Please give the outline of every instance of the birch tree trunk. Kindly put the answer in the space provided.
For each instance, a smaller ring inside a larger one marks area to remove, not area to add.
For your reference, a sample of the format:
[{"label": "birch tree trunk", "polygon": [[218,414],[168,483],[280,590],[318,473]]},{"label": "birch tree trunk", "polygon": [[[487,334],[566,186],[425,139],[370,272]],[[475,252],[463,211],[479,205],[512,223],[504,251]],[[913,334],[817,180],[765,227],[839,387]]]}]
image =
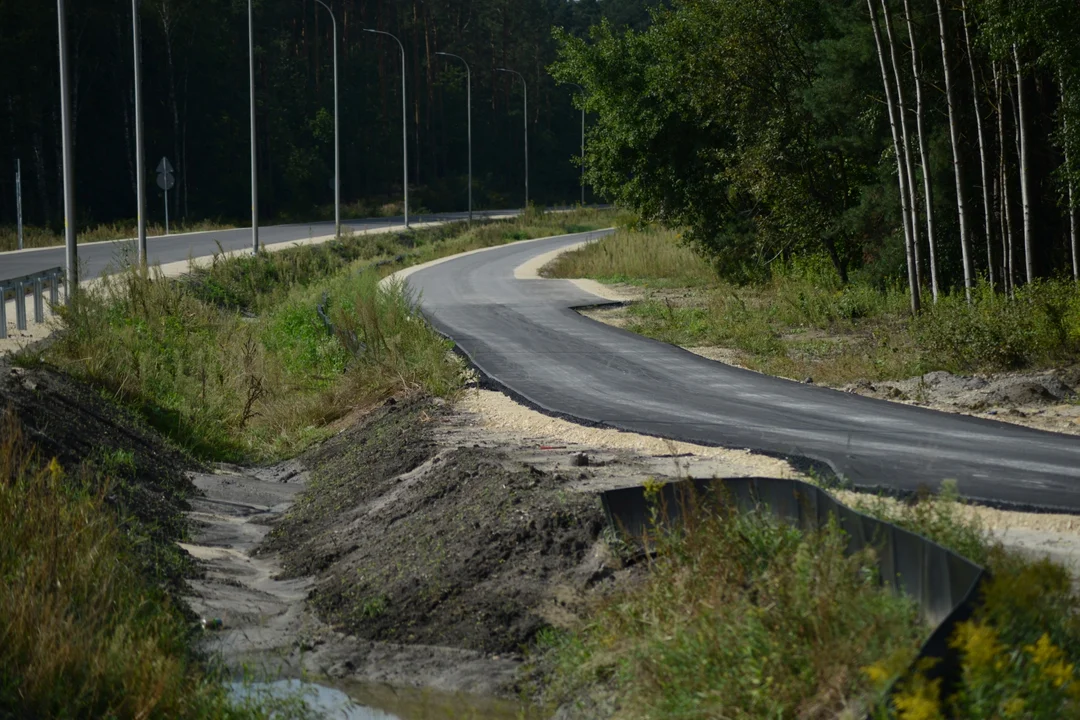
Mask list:
[{"label": "birch tree trunk", "polygon": [[948,112],[950,134],[957,199],[965,290],[966,299],[971,302],[972,270],[970,252],[970,227],[963,180],[962,159],[959,135],[958,113],[951,67],[949,61],[945,14],[942,0],[935,0],[937,8]]},{"label": "birch tree trunk", "polygon": [[916,97],[916,115],[920,162],[922,171],[927,235],[932,296],[934,303],[938,301],[939,289],[936,261],[936,243],[932,197],[932,185],[930,175],[927,149],[924,132],[924,117],[921,75],[910,7],[910,0],[904,0],[904,8],[911,49],[911,56]]},{"label": "birch tree trunk", "polygon": [[910,294],[911,309],[913,314],[918,314],[920,307],[920,288],[918,284],[914,259],[908,200],[908,190],[900,145],[900,141],[896,118],[896,109],[893,97],[875,8],[873,0],[867,0],[885,93],[889,119],[897,165],[897,172],[902,214],[902,221],[905,239],[906,260]]},{"label": "birch tree trunk", "polygon": [[1006,154],[1007,147],[1004,123],[1004,68],[1000,73],[995,63],[994,69],[998,100],[999,141],[1000,151],[1001,176],[1004,238],[1007,252],[1006,256],[1007,266],[1006,274],[1008,289],[1011,296],[1015,289],[1015,257],[1013,249],[1013,237],[1011,217],[1011,207],[1009,189],[1008,164]]},{"label": "birch tree trunk", "polygon": [[1078,261],[1078,247],[1077,218],[1074,195],[1074,185],[1071,173],[1070,154],[1070,141],[1068,119],[1067,114],[1064,119],[1064,158],[1067,177],[1067,208],[1069,220],[1069,232],[1072,268],[1074,280],[1080,280],[1080,261]]},{"label": "birch tree trunk", "polygon": [[964,29],[965,41],[972,83],[972,94],[976,123],[981,173],[988,270],[988,277],[991,287],[995,286],[994,260],[992,246],[992,223],[990,197],[990,187],[988,163],[985,138],[981,114],[979,85],[975,65],[966,10],[966,3],[961,4]]},{"label": "birch tree trunk", "polygon": [[897,93],[898,114],[900,118],[902,159],[910,196],[911,235],[916,281],[921,291],[922,286],[918,208],[917,195],[914,166],[907,124],[907,105],[900,63],[897,56],[896,45],[891,20],[891,13],[887,0],[881,0],[884,21]]},{"label": "birch tree trunk", "polygon": [[1034,277],[1032,237],[1032,224],[1030,198],[1030,187],[1028,153],[1027,120],[1026,105],[1024,100],[1022,67],[1017,47],[1013,45],[1013,57],[1016,69],[1016,104],[1018,115],[1018,122],[1017,133],[1019,140],[1020,167],[1019,169],[1023,214],[1024,245],[1026,278],[1028,283],[1033,282]]}]

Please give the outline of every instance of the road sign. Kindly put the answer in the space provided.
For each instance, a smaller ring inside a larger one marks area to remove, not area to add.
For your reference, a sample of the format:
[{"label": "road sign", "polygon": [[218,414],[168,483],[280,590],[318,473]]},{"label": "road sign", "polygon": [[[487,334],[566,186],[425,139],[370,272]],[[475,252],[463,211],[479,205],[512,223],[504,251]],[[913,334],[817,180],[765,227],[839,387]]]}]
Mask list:
[{"label": "road sign", "polygon": [[169,235],[168,196],[168,191],[172,189],[175,185],[174,168],[166,157],[163,156],[156,169],[157,175],[156,181],[159,188],[163,190],[165,194],[165,234]]}]

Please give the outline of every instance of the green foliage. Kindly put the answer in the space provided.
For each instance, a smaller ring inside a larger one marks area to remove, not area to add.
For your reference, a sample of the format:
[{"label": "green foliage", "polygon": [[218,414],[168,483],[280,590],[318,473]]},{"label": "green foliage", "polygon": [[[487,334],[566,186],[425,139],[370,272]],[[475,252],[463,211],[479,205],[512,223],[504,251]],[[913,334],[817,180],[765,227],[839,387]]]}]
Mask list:
[{"label": "green foliage", "polygon": [[[599,116],[587,147],[587,179],[601,191],[640,212],[645,219],[687,228],[686,239],[708,253],[723,274],[734,279],[761,278],[773,257],[825,250],[842,277],[858,255],[860,226],[852,214],[861,206],[862,187],[874,181],[879,127],[859,133],[854,125],[865,124],[849,101],[853,86],[873,76],[873,58],[867,35],[846,5],[808,0],[721,2],[682,0],[670,11],[658,11],[653,26],[641,32],[621,32],[604,23],[592,29],[590,44],[565,32],[557,33],[561,57],[552,70],[557,79],[586,86],[585,108]],[[843,74],[822,77],[828,65],[844,68]]]},{"label": "green foliage", "polygon": [[834,524],[820,533],[803,533],[774,521],[767,513],[695,507],[680,527],[657,529],[648,574],[642,582],[615,592],[591,612],[589,619],[567,634],[549,633],[542,637],[548,653],[539,662],[552,673],[552,694],[559,700],[580,700],[590,689],[603,688],[622,717],[716,717],[739,718],[786,717],[831,718],[851,700],[867,694],[872,688],[857,668],[888,655],[914,656],[922,633],[912,602],[885,592],[874,579],[870,555],[844,556],[846,541]]},{"label": "green foliage", "polygon": [[926,310],[915,322],[916,337],[935,366],[954,371],[969,371],[983,369],[1012,369],[1051,364],[1076,356],[1080,351],[1080,294],[1075,283],[1064,281],[1047,281],[1019,287],[1012,299],[996,293],[984,283],[978,287],[970,304],[960,295],[948,296]]}]

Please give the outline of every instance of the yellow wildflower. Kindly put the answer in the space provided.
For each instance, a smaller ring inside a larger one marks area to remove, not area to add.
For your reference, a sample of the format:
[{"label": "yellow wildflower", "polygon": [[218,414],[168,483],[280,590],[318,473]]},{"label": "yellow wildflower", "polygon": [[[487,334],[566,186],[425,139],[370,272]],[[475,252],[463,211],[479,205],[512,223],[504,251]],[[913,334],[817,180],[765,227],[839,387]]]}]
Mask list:
[{"label": "yellow wildflower", "polygon": [[1005,716],[1010,718],[1020,716],[1023,712],[1025,708],[1025,702],[1022,698],[1016,697],[1005,702],[1003,706],[1003,711]]},{"label": "yellow wildflower", "polygon": [[1039,666],[1043,666],[1060,660],[1062,656],[1062,651],[1053,644],[1050,639],[1048,633],[1044,633],[1034,645],[1026,645],[1024,649],[1031,655],[1034,662]]},{"label": "yellow wildflower", "polygon": [[987,625],[977,624],[969,621],[958,625],[956,633],[950,642],[951,646],[962,651],[965,656],[965,664],[976,670],[994,668],[996,659],[1003,653],[1003,649],[998,640],[998,636],[995,630]]},{"label": "yellow wildflower", "polygon": [[898,720],[941,720],[943,717],[940,706],[940,679],[928,682],[920,675],[915,678],[913,683],[895,695],[893,700],[898,713]]},{"label": "yellow wildflower", "polygon": [[1073,678],[1074,665],[1065,663],[1059,660],[1043,667],[1043,675],[1050,680],[1055,688],[1059,688],[1069,681]]},{"label": "yellow wildflower", "polygon": [[876,688],[880,688],[884,686],[887,681],[892,677],[893,673],[880,661],[871,665],[861,668],[862,672]]}]

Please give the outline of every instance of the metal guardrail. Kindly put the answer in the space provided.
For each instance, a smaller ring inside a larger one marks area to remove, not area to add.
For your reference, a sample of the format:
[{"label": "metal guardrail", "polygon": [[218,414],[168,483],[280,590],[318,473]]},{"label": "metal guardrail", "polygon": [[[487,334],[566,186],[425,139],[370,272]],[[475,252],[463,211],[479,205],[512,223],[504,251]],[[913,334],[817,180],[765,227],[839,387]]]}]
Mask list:
[{"label": "metal guardrail", "polygon": [[929,680],[940,679],[942,697],[947,697],[961,678],[961,658],[958,650],[950,646],[948,641],[959,623],[969,619],[982,599],[982,587],[991,577],[985,568],[919,535],[851,509],[820,488],[798,480],[761,478],[734,478],[710,480],[689,480],[663,485],[656,506],[646,498],[644,488],[640,486],[607,491],[601,494],[604,511],[611,526],[636,540],[653,529],[653,507],[659,507],[667,522],[678,521],[685,507],[697,502],[731,503],[743,513],[762,507],[780,520],[803,530],[822,530],[833,517],[848,539],[848,552],[853,553],[866,548],[874,548],[879,581],[894,592],[908,596],[918,604],[922,617],[934,628],[923,644],[912,666],[918,667],[920,660],[933,658],[935,662],[924,674]]},{"label": "metal guardrail", "polygon": [[[6,305],[11,294],[15,300],[16,329],[26,331],[28,326],[25,300],[28,292],[33,291],[34,323],[44,323],[44,290],[48,287],[50,304],[55,305],[59,303],[59,286],[65,282],[64,268],[56,267],[20,277],[0,280],[0,339],[7,338],[7,312]],[[65,285],[65,301],[67,296],[67,289]]]}]

